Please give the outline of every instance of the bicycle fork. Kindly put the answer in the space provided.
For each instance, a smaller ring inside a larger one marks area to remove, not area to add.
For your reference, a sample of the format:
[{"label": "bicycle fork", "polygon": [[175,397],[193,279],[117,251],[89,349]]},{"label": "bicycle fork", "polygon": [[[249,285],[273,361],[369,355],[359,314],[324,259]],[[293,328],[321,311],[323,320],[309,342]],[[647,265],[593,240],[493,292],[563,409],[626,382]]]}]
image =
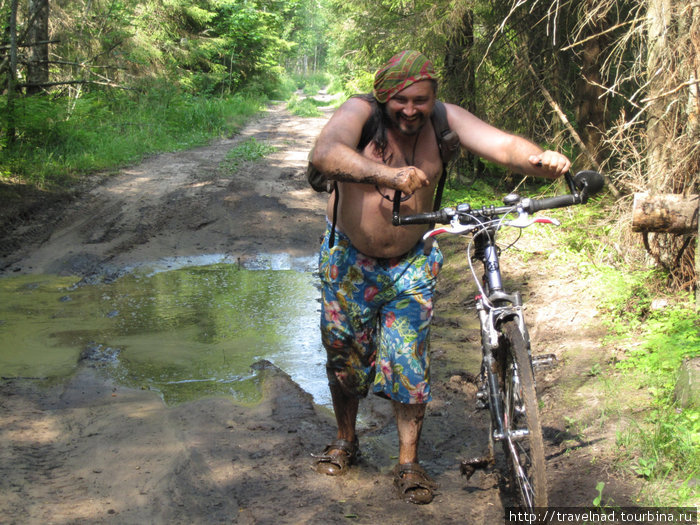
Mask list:
[{"label": "bicycle fork", "polygon": [[[522,316],[520,295],[517,293],[510,295],[497,291],[492,297],[497,296],[499,300],[506,300],[512,304],[501,307],[492,307],[486,303],[483,297],[478,298],[476,306],[479,316],[482,335],[482,371],[488,390],[482,394],[488,401],[492,418],[492,437],[494,441],[502,441],[508,437],[515,439],[526,436],[528,431],[520,431],[510,432],[510,436],[506,436],[504,425],[504,419],[502,399],[502,386],[499,381],[500,377],[499,369],[503,363],[498,363],[504,356],[495,357],[500,345],[498,325],[502,320],[515,317],[522,331],[524,322]],[[514,369],[514,376],[517,377],[517,371]],[[517,366],[513,362],[511,366]],[[482,402],[487,400],[482,398]]]}]

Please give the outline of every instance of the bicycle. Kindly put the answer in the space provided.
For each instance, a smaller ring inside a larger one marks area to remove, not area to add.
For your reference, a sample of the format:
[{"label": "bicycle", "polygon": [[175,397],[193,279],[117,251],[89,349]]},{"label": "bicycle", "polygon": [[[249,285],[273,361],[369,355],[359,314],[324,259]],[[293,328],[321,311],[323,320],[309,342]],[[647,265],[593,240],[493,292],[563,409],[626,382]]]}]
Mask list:
[{"label": "bicycle", "polygon": [[[516,194],[509,194],[503,200],[505,206],[484,206],[476,210],[466,203],[432,212],[400,216],[398,204],[394,206],[393,225],[430,224],[431,229],[424,235],[424,239],[446,234],[470,236],[466,251],[468,263],[479,293],[476,297],[476,307],[480,320],[482,360],[480,376],[484,384],[477,395],[477,402],[490,410],[489,456],[485,461],[492,464],[494,460],[494,442],[500,442],[510,475],[511,486],[515,486],[521,507],[528,511],[548,505],[544,448],[536,393],[533,361],[527,329],[523,316],[521,295],[518,291],[508,292],[504,289],[499,262],[501,250],[496,243],[497,232],[505,226],[523,229],[537,223],[560,225],[556,219],[529,216],[538,211],[586,203],[589,198],[603,187],[603,178],[596,171],[581,171],[573,178],[569,172],[564,176],[571,194],[539,199],[522,198]],[[483,460],[471,461],[462,461],[462,472],[469,478],[476,468],[483,467]],[[481,261],[484,271],[482,279],[478,278],[474,265],[474,261]],[[546,364],[548,357],[543,357],[539,361]],[[435,228],[435,224],[449,225]]]}]

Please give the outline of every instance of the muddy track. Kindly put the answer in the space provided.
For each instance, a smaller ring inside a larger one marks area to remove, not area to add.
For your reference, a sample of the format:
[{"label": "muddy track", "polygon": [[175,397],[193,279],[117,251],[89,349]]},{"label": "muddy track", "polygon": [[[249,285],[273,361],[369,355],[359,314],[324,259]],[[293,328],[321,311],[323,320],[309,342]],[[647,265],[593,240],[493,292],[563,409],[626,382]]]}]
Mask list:
[{"label": "muddy track", "polygon": [[[418,507],[396,499],[389,474],[396,461],[397,439],[390,406],[379,398],[362,401],[359,436],[363,454],[358,465],[342,478],[319,477],[311,468],[310,453],[319,452],[334,435],[333,417],[279,369],[262,364],[264,400],[256,406],[241,406],[226,398],[208,399],[167,408],[153,392],[125,389],[86,363],[67,382],[57,384],[8,378],[0,382],[0,514],[3,523],[184,523],[484,523],[502,523],[504,509],[513,502],[497,470],[479,471],[468,481],[459,475],[459,460],[484,454],[488,429],[487,412],[475,410],[475,389],[463,352],[475,353],[479,332],[465,323],[466,317],[475,315],[466,299],[471,295],[458,243],[444,243],[447,259],[439,287],[432,351],[435,400],[429,405],[420,452],[424,465],[442,486],[433,504]],[[21,226],[3,235],[2,274],[74,274],[93,279],[115,278],[126,268],[170,257],[221,253],[233,260],[268,253],[314,254],[324,225],[323,198],[306,187],[304,172],[307,152],[325,120],[293,117],[281,107],[273,107],[236,137],[189,151],[155,156],[96,183],[71,200],[27,217]],[[635,488],[612,474],[613,429],[595,425],[596,411],[584,394],[591,364],[604,360],[594,301],[585,297],[586,284],[577,277],[575,268],[561,268],[556,277],[545,271],[544,256],[534,256],[526,267],[514,265],[506,270],[524,291],[534,344],[539,352],[557,354],[561,366],[539,378],[552,505],[591,505],[597,481],[606,481],[610,496],[620,505],[627,503]],[[241,164],[233,170],[225,166],[226,153],[249,136],[277,147],[263,162]],[[567,417],[592,423],[586,431],[566,427]],[[576,306],[565,298],[577,296]]]}]

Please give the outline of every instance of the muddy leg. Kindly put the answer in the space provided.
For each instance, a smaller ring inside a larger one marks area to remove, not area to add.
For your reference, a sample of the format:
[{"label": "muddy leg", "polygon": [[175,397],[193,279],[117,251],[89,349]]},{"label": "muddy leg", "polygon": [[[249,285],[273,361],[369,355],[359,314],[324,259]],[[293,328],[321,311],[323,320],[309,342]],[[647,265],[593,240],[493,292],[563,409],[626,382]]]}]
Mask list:
[{"label": "muddy leg", "polygon": [[418,455],[418,447],[426,408],[426,404],[404,404],[393,402],[394,409],[396,416],[399,439],[399,464],[396,469],[394,482],[401,498],[408,502],[419,504],[426,504],[431,502],[437,485],[419,464]]},{"label": "muddy leg", "polygon": [[418,447],[426,406],[425,404],[404,404],[392,401],[396,417],[399,440],[399,464],[418,463]]},{"label": "muddy leg", "polygon": [[338,384],[331,384],[330,389],[338,429],[337,438],[352,442],[354,441],[355,437],[356,418],[358,413],[359,401],[357,397],[350,395]]},{"label": "muddy leg", "polygon": [[344,474],[359,454],[356,439],[356,419],[360,400],[355,396],[348,394],[338,383],[330,385],[330,389],[338,428],[337,435],[337,440],[327,447],[321,456],[317,456],[316,470],[320,473],[334,476]]}]

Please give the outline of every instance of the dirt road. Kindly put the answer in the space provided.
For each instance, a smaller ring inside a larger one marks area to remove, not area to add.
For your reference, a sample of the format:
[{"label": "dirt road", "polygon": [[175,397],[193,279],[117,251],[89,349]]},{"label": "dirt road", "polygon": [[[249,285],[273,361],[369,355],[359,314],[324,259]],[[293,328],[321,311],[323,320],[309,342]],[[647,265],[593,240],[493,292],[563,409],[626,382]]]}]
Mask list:
[{"label": "dirt road", "polygon": [[[513,502],[496,471],[478,472],[469,482],[459,475],[459,460],[483,454],[488,426],[486,412],[474,410],[474,387],[460,365],[460,348],[478,343],[478,332],[459,327],[464,302],[464,268],[450,243],[444,243],[449,258],[443,270],[433,341],[435,399],[429,406],[420,452],[425,466],[442,487],[432,505],[419,506],[403,503],[394,494],[390,472],[396,461],[397,437],[390,408],[385,401],[370,399],[361,404],[360,444],[364,453],[359,465],[343,478],[321,477],[312,470],[310,453],[319,452],[334,435],[334,420],[280,370],[262,363],[264,400],[256,406],[241,406],[226,398],[204,399],[168,408],[154,392],[123,388],[85,363],[68,381],[59,384],[16,379],[0,380],[0,522],[10,524],[42,524],[377,523],[502,524],[504,509]],[[281,107],[273,107],[236,137],[190,151],[159,155],[98,182],[69,203],[39,208],[2,235],[1,273],[69,273],[100,280],[116,278],[125,268],[166,257],[219,253],[242,258],[273,252],[313,255],[324,225],[323,198],[307,188],[304,178],[305,156],[325,120],[293,117]],[[606,482],[607,496],[624,505],[635,491],[612,475],[610,450],[614,445],[614,429],[594,425],[598,398],[586,390],[586,371],[603,356],[599,347],[595,305],[585,297],[586,283],[577,278],[575,268],[562,268],[557,277],[512,267],[512,278],[524,284],[537,351],[557,353],[562,366],[540,379],[552,505],[591,505],[598,480]],[[220,169],[227,152],[250,136],[278,148],[263,162],[241,164],[234,172]],[[575,307],[561,298],[577,296]],[[575,429],[566,423],[574,420],[583,423]]]}]

